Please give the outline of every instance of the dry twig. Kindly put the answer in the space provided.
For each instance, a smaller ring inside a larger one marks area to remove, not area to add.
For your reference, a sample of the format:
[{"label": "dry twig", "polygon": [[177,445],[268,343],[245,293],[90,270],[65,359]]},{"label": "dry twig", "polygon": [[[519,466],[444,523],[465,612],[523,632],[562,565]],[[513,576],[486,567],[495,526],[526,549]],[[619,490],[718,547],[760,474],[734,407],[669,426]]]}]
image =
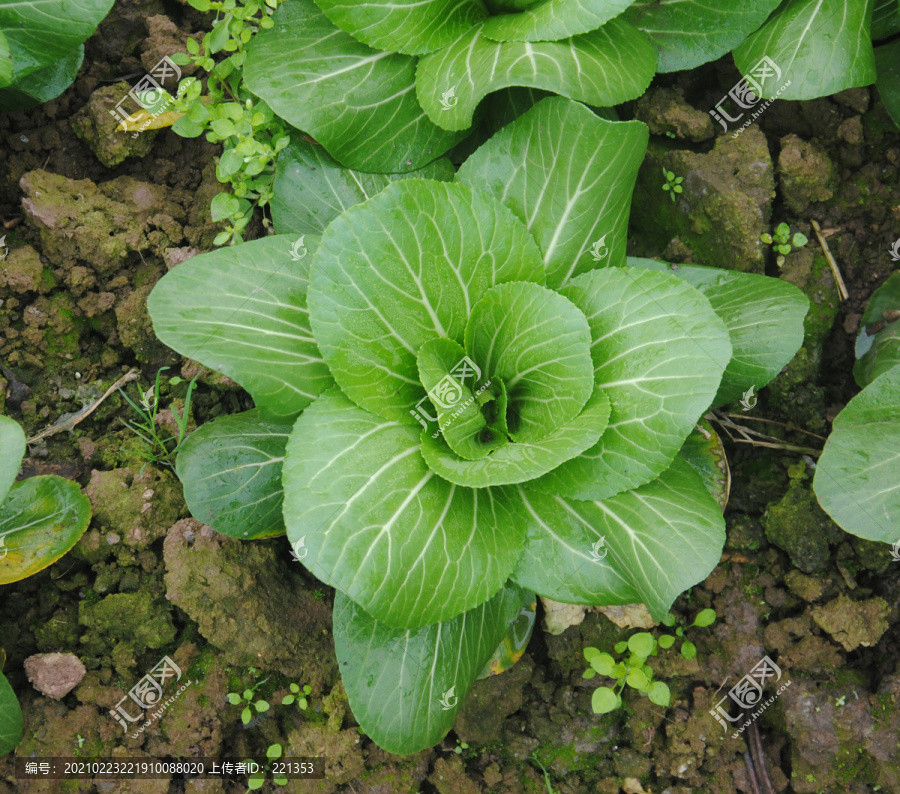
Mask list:
[{"label": "dry twig", "polygon": [[836,282],[841,300],[848,300],[849,294],[838,266],[822,233],[821,228],[816,220],[811,220],[811,224],[816,234],[822,249],[830,266]]},{"label": "dry twig", "polygon": [[92,413],[115,391],[120,387],[131,381],[136,380],[139,376],[139,370],[132,369],[116,381],[98,400],[67,419],[27,439],[27,443],[31,444],[42,439],[63,431],[72,429]]}]

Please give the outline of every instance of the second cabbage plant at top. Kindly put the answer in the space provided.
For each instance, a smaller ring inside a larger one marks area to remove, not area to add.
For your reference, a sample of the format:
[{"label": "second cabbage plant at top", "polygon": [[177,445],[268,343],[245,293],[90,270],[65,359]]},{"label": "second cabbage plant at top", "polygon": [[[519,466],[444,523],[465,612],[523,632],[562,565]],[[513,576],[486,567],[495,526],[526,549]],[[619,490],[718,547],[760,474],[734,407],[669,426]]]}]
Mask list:
[{"label": "second cabbage plant at top", "polygon": [[[609,268],[608,244],[623,247],[629,199],[648,135],[643,123],[603,121],[583,105],[559,97],[544,100],[481,146],[449,182],[412,178],[373,186],[342,212],[336,208],[322,236],[281,234],[193,258],[162,278],[148,301],[156,331],[166,344],[235,378],[254,396],[256,410],[215,420],[194,433],[177,463],[193,515],[234,537],[265,537],[286,531],[296,555],[316,577],[337,589],[333,627],[340,667],[353,711],[365,731],[389,751],[406,754],[436,743],[452,724],[460,703],[531,591],[560,601],[585,604],[645,603],[660,618],[680,592],[706,577],[719,560],[725,534],[721,508],[679,450],[707,408],[770,381],[799,347],[807,302],[799,291],[778,279],[706,268],[675,269],[641,260]],[[322,163],[304,174],[311,181],[347,171]]]}]

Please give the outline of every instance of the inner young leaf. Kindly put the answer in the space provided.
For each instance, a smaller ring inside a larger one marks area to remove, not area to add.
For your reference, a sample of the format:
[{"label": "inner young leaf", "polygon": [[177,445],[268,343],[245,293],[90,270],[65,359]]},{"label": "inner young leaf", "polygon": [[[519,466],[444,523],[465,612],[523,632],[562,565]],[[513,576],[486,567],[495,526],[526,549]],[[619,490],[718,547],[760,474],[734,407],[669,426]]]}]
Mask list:
[{"label": "inner young leaf", "polygon": [[[437,414],[432,437],[437,438],[440,433],[454,452],[468,460],[478,460],[507,443],[506,426],[506,393],[501,381],[487,379],[478,364],[469,357],[463,347],[450,339],[438,338],[427,342],[418,351],[417,364],[421,381],[428,395],[428,401]],[[420,402],[412,412],[420,421],[432,418],[423,415],[424,402]]]}]

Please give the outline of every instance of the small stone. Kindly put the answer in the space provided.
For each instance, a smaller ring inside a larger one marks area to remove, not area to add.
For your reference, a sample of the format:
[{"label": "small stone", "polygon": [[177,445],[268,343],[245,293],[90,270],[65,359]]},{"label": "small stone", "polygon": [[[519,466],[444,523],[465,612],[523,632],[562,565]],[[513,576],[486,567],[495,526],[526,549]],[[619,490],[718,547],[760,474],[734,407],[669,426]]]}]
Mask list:
[{"label": "small stone", "polygon": [[798,570],[791,570],[785,577],[785,582],[792,593],[807,602],[813,602],[821,598],[826,591],[827,587],[830,583],[830,580],[825,580],[820,577],[806,575]]},{"label": "small stone", "polygon": [[849,652],[860,646],[870,647],[876,644],[888,628],[888,616],[891,606],[883,599],[878,597],[857,602],[842,594],[821,607],[816,607],[811,610],[812,617],[818,626],[830,635]]},{"label": "small stone", "polygon": [[862,122],[860,116],[855,116],[844,120],[837,129],[837,137],[852,145],[860,144],[864,142],[864,135]]},{"label": "small stone", "polygon": [[142,505],[141,510],[140,509],[141,514],[145,513],[151,509],[152,509],[152,504],[148,502]]},{"label": "small stone", "polygon": [[71,653],[47,653],[33,655],[25,660],[24,665],[29,680],[36,690],[49,697],[57,700],[63,697],[79,684],[86,674],[86,669],[78,657]]},{"label": "small stone", "polygon": [[154,490],[148,488],[143,492],[142,497],[143,499],[148,500],[154,496]]},{"label": "small stone", "polygon": [[106,537],[106,542],[110,545],[114,545],[120,542],[120,536],[115,533],[109,533]]}]

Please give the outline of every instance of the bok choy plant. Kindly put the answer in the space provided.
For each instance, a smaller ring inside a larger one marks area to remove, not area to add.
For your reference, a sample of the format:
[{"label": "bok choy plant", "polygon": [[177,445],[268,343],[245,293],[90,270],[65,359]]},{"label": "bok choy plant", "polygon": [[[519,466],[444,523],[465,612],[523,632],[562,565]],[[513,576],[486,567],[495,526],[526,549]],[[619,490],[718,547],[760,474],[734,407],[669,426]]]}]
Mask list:
[{"label": "bok choy plant", "polygon": [[534,593],[577,605],[643,602],[660,619],[680,592],[705,578],[719,560],[724,538],[723,514],[706,480],[680,451],[704,412],[774,378],[801,345],[807,299],[781,280],[737,272],[625,259],[629,199],[649,135],[642,122],[608,122],[578,102],[553,96],[541,101],[478,148],[458,170],[428,179],[355,174],[309,146],[291,145],[292,165],[276,180],[276,235],[194,257],[162,277],[147,302],[156,332],[167,345],[238,381],[255,398],[254,410],[217,419],[194,432],[178,456],[177,467],[192,514],[227,536],[250,539],[287,533],[295,557],[337,592],[333,615],[336,651],[350,704],[364,731],[390,752],[407,754],[435,744],[448,731],[467,692]]}]

